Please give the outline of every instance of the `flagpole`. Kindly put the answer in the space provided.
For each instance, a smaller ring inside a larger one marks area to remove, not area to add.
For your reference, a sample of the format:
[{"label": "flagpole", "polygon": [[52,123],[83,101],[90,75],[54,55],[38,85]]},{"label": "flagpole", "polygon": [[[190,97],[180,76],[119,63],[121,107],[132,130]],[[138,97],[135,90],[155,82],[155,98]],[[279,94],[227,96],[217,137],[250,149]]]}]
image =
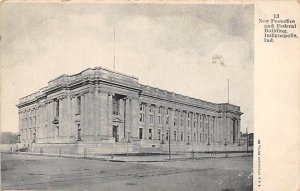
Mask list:
[{"label": "flagpole", "polygon": [[114,54],[113,67],[114,72],[115,70],[115,25],[114,27]]},{"label": "flagpole", "polygon": [[228,80],[228,98],[227,103],[229,103],[229,77]]}]

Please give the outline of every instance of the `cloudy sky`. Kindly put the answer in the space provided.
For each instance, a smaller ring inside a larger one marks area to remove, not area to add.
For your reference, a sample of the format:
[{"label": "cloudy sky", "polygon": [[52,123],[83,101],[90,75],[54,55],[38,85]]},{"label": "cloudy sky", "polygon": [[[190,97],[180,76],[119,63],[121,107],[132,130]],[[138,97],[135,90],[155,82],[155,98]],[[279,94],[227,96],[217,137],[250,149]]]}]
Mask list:
[{"label": "cloudy sky", "polygon": [[243,113],[242,118],[242,131],[248,128],[249,132],[253,132],[253,5],[230,5],[136,4],[117,4],[41,3],[4,3],[1,8],[1,93],[1,131],[18,132],[18,111],[16,107],[19,98],[30,94],[47,85],[48,81],[62,74],[72,74],[77,73],[87,68],[99,66],[112,69],[114,50],[113,36],[114,26],[116,32],[115,51],[117,71],[138,77],[140,83],[213,102],[227,102],[227,79],[230,78],[230,103],[240,105]]}]

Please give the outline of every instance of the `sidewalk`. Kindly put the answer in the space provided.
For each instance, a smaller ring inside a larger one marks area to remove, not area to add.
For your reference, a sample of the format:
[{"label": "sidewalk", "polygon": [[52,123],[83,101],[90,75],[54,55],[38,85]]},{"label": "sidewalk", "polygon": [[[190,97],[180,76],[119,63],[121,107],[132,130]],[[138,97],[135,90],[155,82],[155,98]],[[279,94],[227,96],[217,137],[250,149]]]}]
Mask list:
[{"label": "sidewalk", "polygon": [[81,155],[57,154],[43,153],[44,154],[27,152],[22,153],[18,153],[16,154],[26,155],[45,156],[52,157],[71,158],[78,159],[99,160],[103,161],[122,162],[165,162],[179,160],[200,160],[212,158],[222,158],[229,157],[227,158],[238,157],[245,157],[245,155],[235,155],[231,154],[227,156],[223,155],[210,155],[210,154],[198,156],[194,156],[189,153],[175,154],[171,155],[171,160],[169,159],[169,155],[165,154],[161,155],[150,155],[148,154],[140,156],[130,155],[111,154],[103,155],[89,155],[85,156]]}]

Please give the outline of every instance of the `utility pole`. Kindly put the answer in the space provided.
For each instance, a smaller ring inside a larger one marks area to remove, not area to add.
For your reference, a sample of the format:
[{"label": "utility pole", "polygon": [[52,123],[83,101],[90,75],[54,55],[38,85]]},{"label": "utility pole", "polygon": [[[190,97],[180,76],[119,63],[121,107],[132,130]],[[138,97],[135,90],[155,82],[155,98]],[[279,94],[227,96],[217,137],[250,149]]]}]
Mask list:
[{"label": "utility pole", "polygon": [[246,144],[247,148],[247,157],[248,155],[248,140],[249,142],[248,137],[248,131],[246,127],[246,132],[247,140]]},{"label": "utility pole", "polygon": [[171,160],[171,153],[170,140],[171,136],[169,135],[171,134],[170,129],[170,125],[168,128],[169,131],[168,136],[168,142],[169,146],[168,144],[169,148],[169,160]]}]

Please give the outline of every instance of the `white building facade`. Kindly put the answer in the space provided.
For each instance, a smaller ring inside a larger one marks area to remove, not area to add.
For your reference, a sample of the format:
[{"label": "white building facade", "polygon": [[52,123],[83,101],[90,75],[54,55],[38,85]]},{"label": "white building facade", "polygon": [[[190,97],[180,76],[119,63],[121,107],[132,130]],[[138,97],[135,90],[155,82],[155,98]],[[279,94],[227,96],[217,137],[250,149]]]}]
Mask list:
[{"label": "white building facade", "polygon": [[185,145],[207,146],[214,145],[227,145],[238,146],[240,138],[241,111],[240,107],[227,103],[218,104],[192,98],[163,90],[140,84],[137,78],[98,67],[91,69],[87,69],[75,75],[63,75],[53,80],[49,81],[47,86],[34,93],[19,100],[19,139],[20,145],[28,147],[35,146],[35,148],[48,147],[54,148],[63,146],[64,150],[68,150],[68,145],[82,145],[97,145],[92,148],[97,148],[101,145],[121,146],[130,143],[130,151],[138,152],[144,147],[153,147],[158,148],[169,140],[173,147]]}]

